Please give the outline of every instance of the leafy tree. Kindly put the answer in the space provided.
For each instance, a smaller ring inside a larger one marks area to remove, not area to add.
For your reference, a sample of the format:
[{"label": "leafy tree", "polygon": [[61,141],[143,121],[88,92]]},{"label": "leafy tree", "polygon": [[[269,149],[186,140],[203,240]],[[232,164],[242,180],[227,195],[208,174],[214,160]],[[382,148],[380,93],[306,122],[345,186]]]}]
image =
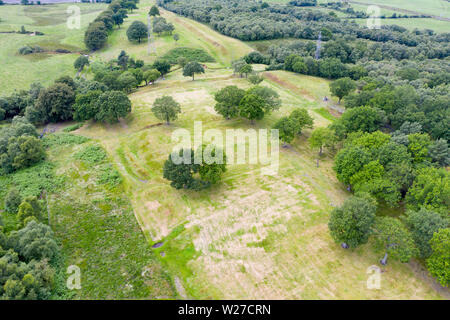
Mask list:
[{"label": "leafy tree", "polygon": [[124,50],[122,50],[119,55],[118,57],[117,64],[123,69],[121,70],[125,70],[129,67],[128,66],[129,57]]},{"label": "leafy tree", "polygon": [[346,184],[350,184],[350,179],[364,167],[370,160],[370,155],[362,148],[358,146],[352,146],[340,150],[335,159],[334,169],[337,173],[337,177],[342,183]]},{"label": "leafy tree", "polygon": [[432,253],[430,257],[427,261],[427,265],[428,269],[432,275],[436,277],[439,282],[442,286],[448,287],[450,283],[450,228],[445,228],[447,229],[442,229],[438,232],[434,234],[430,242]]},{"label": "leafy tree", "polygon": [[228,86],[218,91],[215,95],[216,104],[215,107],[215,111],[223,116],[227,119],[233,118],[239,115],[239,106],[241,101],[245,95],[245,90],[240,89],[236,86]]},{"label": "leafy tree", "polygon": [[428,148],[431,144],[431,140],[428,134],[415,133],[408,136],[408,152],[412,155],[414,163],[419,163],[424,161],[429,160],[429,153]]},{"label": "leafy tree", "polygon": [[197,62],[189,62],[183,69],[183,76],[190,77],[192,77],[193,82],[196,74],[205,73],[205,71],[202,65]]},{"label": "leafy tree", "polygon": [[121,74],[117,79],[117,83],[120,89],[124,90],[126,93],[130,93],[133,89],[137,87],[138,85],[136,78],[131,72],[126,71]]},{"label": "leafy tree", "polygon": [[44,159],[45,157],[45,152],[41,141],[34,137],[30,136],[22,135],[24,136],[14,137],[9,139],[7,152],[0,156],[0,167],[7,173],[24,168],[28,167]]},{"label": "leafy tree", "polygon": [[413,238],[402,222],[397,219],[390,217],[376,217],[374,231],[376,242],[376,246],[379,251],[383,252],[393,259],[404,263],[409,262],[411,258],[417,255],[417,250],[415,247]]},{"label": "leafy tree", "polygon": [[75,60],[74,64],[74,68],[81,72],[86,65],[89,65],[89,60],[87,56],[81,55]]},{"label": "leafy tree", "polygon": [[244,60],[240,59],[241,60],[236,60],[232,62],[232,65],[234,74],[238,73],[241,74],[240,72],[243,66],[247,65],[247,64]]},{"label": "leafy tree", "polygon": [[18,215],[17,215],[20,222],[23,226],[27,225],[28,222],[32,220],[39,221],[43,220],[42,219],[42,210],[40,205],[36,197],[28,197],[23,200],[19,206],[18,211]]},{"label": "leafy tree", "polygon": [[97,50],[103,47],[106,43],[108,35],[107,33],[107,29],[105,25],[102,21],[97,21],[90,24],[85,34],[85,36],[84,41],[87,48],[92,51]]},{"label": "leafy tree", "polygon": [[159,10],[157,6],[153,5],[150,10],[149,13],[150,16],[159,16],[160,14]]},{"label": "leafy tree", "polygon": [[283,146],[292,142],[298,130],[298,125],[292,118],[288,117],[281,117],[275,124],[273,128],[279,130],[279,139],[283,142]]},{"label": "leafy tree", "polygon": [[318,148],[319,150],[320,157],[323,153],[323,147],[326,146],[332,145],[334,138],[334,136],[332,130],[326,127],[322,127],[314,130],[311,135],[309,142],[312,148]]},{"label": "leafy tree", "polygon": [[247,92],[247,94],[252,94],[257,96],[263,100],[262,109],[263,109],[265,114],[268,114],[275,110],[279,109],[281,105],[281,101],[277,92],[274,90],[270,88],[263,86],[257,86],[250,88]]},{"label": "leafy tree", "polygon": [[344,112],[340,121],[345,127],[347,132],[354,132],[358,131],[367,132],[373,132],[378,130],[382,126],[386,123],[385,113],[381,110],[373,107],[365,106],[366,107],[361,107],[349,109]]},{"label": "leafy tree", "polygon": [[117,25],[120,30],[120,25],[122,25],[124,21],[124,17],[122,13],[116,13],[112,15],[112,19],[113,19],[115,25]]},{"label": "leafy tree", "polygon": [[157,69],[163,76],[169,72],[171,67],[170,63],[166,60],[160,59],[162,60],[156,60],[153,65],[153,68]]},{"label": "leafy tree", "polygon": [[147,85],[150,83],[154,83],[156,80],[160,78],[161,74],[157,69],[152,69],[145,72],[144,71],[143,77],[146,84]]},{"label": "leafy tree", "polygon": [[367,243],[375,220],[375,215],[377,208],[376,201],[367,197],[365,198],[354,196],[352,196],[345,201],[342,207],[333,209],[328,226],[332,237],[336,243],[343,243],[351,248],[355,248],[360,245]]},{"label": "leafy tree", "polygon": [[226,166],[227,162],[226,155],[224,152],[224,150],[214,145],[210,144],[211,145],[203,145],[196,150],[197,153],[201,153],[203,161],[202,165],[199,168],[199,173],[201,180],[211,185],[216,184],[220,181],[223,175],[226,171]]},{"label": "leafy tree", "polygon": [[92,90],[94,91],[89,91],[85,94],[78,94],[76,97],[75,103],[73,107],[74,111],[73,118],[78,121],[82,121],[87,120],[94,119],[98,111],[97,108],[97,101],[103,91],[97,90]]},{"label": "leafy tree", "polygon": [[173,99],[172,97],[168,96],[164,96],[156,99],[153,105],[152,110],[154,114],[159,120],[166,121],[167,125],[172,121],[177,119],[178,115],[181,111],[180,104]]},{"label": "leafy tree", "polygon": [[13,214],[17,213],[20,203],[21,205],[22,199],[19,192],[15,188],[11,188],[7,194],[5,198],[5,211],[9,213],[13,213]]},{"label": "leafy tree", "polygon": [[448,146],[447,140],[443,139],[439,139],[434,142],[428,147],[429,155],[434,163],[435,163],[439,166],[444,167],[450,166],[450,150]]},{"label": "leafy tree", "polygon": [[102,93],[97,100],[96,103],[97,114],[95,116],[95,120],[112,124],[118,122],[119,118],[124,117],[131,112],[131,103],[129,99],[125,93],[118,91],[107,91],[109,92]]},{"label": "leafy tree", "polygon": [[241,100],[239,106],[239,114],[240,116],[250,120],[253,125],[254,120],[259,120],[263,119],[264,115],[264,108],[265,102],[263,98],[255,94],[247,92]]},{"label": "leafy tree", "polygon": [[417,171],[416,177],[412,186],[409,190],[406,196],[406,201],[409,208],[413,210],[418,210],[422,207],[426,208],[426,209],[435,211],[441,214],[445,217],[448,213],[450,205],[449,201],[450,197],[450,173],[444,169],[428,168],[424,168]]},{"label": "leafy tree", "polygon": [[430,244],[430,241],[435,233],[439,232],[440,229],[448,228],[449,223],[437,213],[426,209],[422,209],[418,211],[408,211],[406,221],[408,227],[411,232],[416,245],[419,250],[420,256],[422,258],[428,258],[432,252]]},{"label": "leafy tree", "polygon": [[303,108],[297,108],[290,114],[289,118],[292,119],[295,124],[297,129],[295,133],[295,134],[300,135],[301,135],[303,129],[306,128],[312,129],[313,128],[314,120],[309,114],[307,110]]},{"label": "leafy tree", "polygon": [[26,259],[26,261],[47,259],[50,261],[59,253],[59,249],[54,239],[54,235],[50,227],[41,223],[35,221],[31,221],[22,229],[12,233],[9,240],[12,244],[14,250]]},{"label": "leafy tree", "polygon": [[44,123],[49,122],[55,122],[68,120],[72,119],[73,110],[72,106],[75,101],[75,93],[71,87],[66,84],[62,83],[55,83],[55,84],[42,91],[36,101],[35,107],[37,111],[41,116],[41,120],[40,121]]},{"label": "leafy tree", "polygon": [[180,39],[180,36],[178,34],[174,34],[173,37],[173,38],[177,43]]},{"label": "leafy tree", "polygon": [[194,164],[194,151],[190,149],[183,149],[179,151],[178,156],[183,159],[184,154],[188,154],[190,161],[184,161],[181,163],[177,163],[173,158],[173,154],[170,154],[168,160],[164,164],[163,173],[163,177],[171,182],[171,186],[177,189],[195,189],[196,187],[200,187],[199,184],[195,183],[195,179],[193,177],[193,173],[198,173],[199,165]]},{"label": "leafy tree", "polygon": [[139,44],[142,40],[140,39],[145,39],[148,35],[148,31],[147,26],[143,23],[139,21],[134,21],[130,26],[127,31],[127,36],[130,42],[131,41],[138,41]]},{"label": "leafy tree", "polygon": [[242,74],[240,75],[245,74],[246,78],[249,77],[247,76],[253,72],[253,69],[251,65],[247,64],[246,64],[244,65],[240,68],[239,73]]},{"label": "leafy tree", "polygon": [[187,58],[185,57],[180,57],[177,59],[177,63],[180,67],[184,68],[188,63],[189,62]]},{"label": "leafy tree", "polygon": [[356,86],[355,82],[351,79],[347,77],[336,80],[330,84],[330,90],[333,95],[338,97],[339,98],[339,102],[338,103],[340,104],[342,98],[348,95],[351,91],[355,90]]}]

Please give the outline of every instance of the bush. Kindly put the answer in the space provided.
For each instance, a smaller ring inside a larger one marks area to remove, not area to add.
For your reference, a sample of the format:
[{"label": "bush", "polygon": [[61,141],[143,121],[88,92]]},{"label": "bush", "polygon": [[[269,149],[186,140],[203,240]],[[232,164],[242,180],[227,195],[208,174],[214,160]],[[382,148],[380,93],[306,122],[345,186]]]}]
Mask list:
[{"label": "bush", "polygon": [[90,145],[85,147],[80,151],[75,154],[75,159],[80,160],[82,160],[92,165],[95,165],[104,162],[104,161],[107,157],[106,153],[102,147],[98,145]]},{"label": "bush", "polygon": [[185,47],[176,48],[171,50],[165,54],[162,58],[170,63],[174,65],[178,63],[178,59],[182,57],[187,59],[188,62],[204,62],[202,63],[211,62],[215,62],[214,58],[210,56],[207,52],[202,49],[198,49]]},{"label": "bush", "polygon": [[5,199],[5,211],[9,213],[13,213],[13,214],[17,213],[20,203],[21,205],[22,199],[19,192],[15,188],[11,188],[13,189],[10,189]]},{"label": "bush", "polygon": [[43,138],[43,143],[46,148],[49,148],[57,146],[66,145],[82,144],[90,140],[90,139],[85,137],[64,133],[56,133],[47,135]]}]

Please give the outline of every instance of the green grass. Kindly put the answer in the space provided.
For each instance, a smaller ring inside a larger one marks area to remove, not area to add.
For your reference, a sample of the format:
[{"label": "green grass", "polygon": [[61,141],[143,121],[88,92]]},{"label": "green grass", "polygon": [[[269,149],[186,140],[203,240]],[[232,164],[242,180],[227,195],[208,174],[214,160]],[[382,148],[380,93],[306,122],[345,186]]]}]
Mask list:
[{"label": "green grass", "polygon": [[10,34],[0,33],[0,75],[1,95],[5,95],[17,90],[28,89],[30,84],[39,80],[45,87],[61,76],[66,75],[75,75],[73,64],[79,53],[67,54],[40,53],[23,56],[18,54],[19,48],[28,45],[38,45],[47,50],[66,49],[76,53],[85,49],[83,41],[85,27],[107,6],[103,4],[77,4],[81,10],[81,29],[68,29],[66,23],[68,14],[66,12],[68,6],[73,4],[64,4],[37,6],[28,6],[10,5],[0,6],[0,31],[18,31],[22,25],[29,31],[42,31],[45,36],[34,36],[19,34]]}]

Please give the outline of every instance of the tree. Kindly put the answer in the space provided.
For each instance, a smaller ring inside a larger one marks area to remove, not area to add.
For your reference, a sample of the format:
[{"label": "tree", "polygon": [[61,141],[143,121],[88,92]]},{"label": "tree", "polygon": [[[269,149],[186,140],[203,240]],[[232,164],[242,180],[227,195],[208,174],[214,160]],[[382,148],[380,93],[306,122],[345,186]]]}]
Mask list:
[{"label": "tree", "polygon": [[283,143],[283,147],[286,147],[294,138],[298,130],[298,126],[292,118],[288,117],[281,117],[275,124],[273,128],[279,131],[279,138]]},{"label": "tree", "polygon": [[147,26],[143,23],[139,21],[134,21],[130,26],[127,31],[127,36],[130,42],[131,41],[138,41],[138,43],[140,43],[142,39],[147,37],[148,35],[148,31]]},{"label": "tree", "polygon": [[418,210],[422,207],[438,212],[444,217],[448,215],[450,194],[450,173],[444,169],[428,168],[419,169],[413,184],[406,195],[407,206],[412,210]]},{"label": "tree", "polygon": [[413,238],[401,221],[395,218],[389,217],[376,217],[375,222],[374,233],[376,242],[376,246],[379,251],[385,253],[385,257],[382,261],[386,261],[388,256],[395,260],[405,263],[410,261],[411,258],[417,255],[417,250],[415,247]]},{"label": "tree", "polygon": [[345,78],[341,78],[331,83],[330,84],[330,90],[333,95],[338,97],[339,98],[339,102],[338,103],[340,104],[342,98],[348,95],[351,91],[355,90],[356,86],[355,82],[351,79],[347,77]]},{"label": "tree", "polygon": [[97,108],[97,101],[99,97],[103,92],[99,90],[93,90],[88,92],[85,94],[78,94],[76,97],[75,103],[73,107],[74,111],[73,118],[78,121],[83,121],[87,120],[94,119],[98,111]]},{"label": "tree", "polygon": [[431,139],[429,135],[420,133],[416,133],[408,135],[408,152],[412,155],[414,163],[420,163],[424,161],[430,160],[429,153],[428,149],[431,143]]},{"label": "tree", "polygon": [[124,21],[124,17],[122,13],[116,12],[118,13],[113,14],[112,17],[113,20],[115,25],[117,25],[120,30],[120,25],[122,25]]},{"label": "tree", "polygon": [[346,129],[347,133],[359,131],[366,132],[372,132],[377,131],[380,127],[386,123],[386,117],[384,111],[373,107],[366,106],[362,107],[359,107],[346,110],[342,116],[340,121]]},{"label": "tree", "polygon": [[239,108],[240,102],[245,95],[245,90],[240,89],[236,86],[227,86],[216,93],[215,96],[216,104],[214,108],[216,112],[222,115],[228,120],[235,117],[239,115]]},{"label": "tree", "polygon": [[428,269],[433,276],[436,277],[439,282],[442,286],[448,287],[450,283],[450,228],[445,228],[447,229],[442,229],[438,232],[434,234],[430,242],[432,253],[430,257],[427,261],[427,265]]},{"label": "tree", "polygon": [[193,82],[194,80],[195,74],[205,73],[205,71],[202,65],[197,62],[189,62],[183,69],[183,76],[190,77],[192,77]]},{"label": "tree", "polygon": [[232,62],[232,65],[234,74],[239,73],[243,66],[247,65],[247,64],[244,60],[240,59],[241,60],[236,60]]},{"label": "tree", "polygon": [[147,86],[149,83],[153,83],[158,79],[160,78],[161,74],[157,69],[152,69],[145,72],[144,72],[143,76],[146,83]]},{"label": "tree", "polygon": [[21,205],[22,199],[19,192],[15,188],[11,188],[8,192],[5,198],[5,211],[13,214],[17,213],[20,203]]},{"label": "tree", "polygon": [[275,110],[279,109],[281,105],[281,101],[277,92],[274,90],[270,88],[263,86],[257,86],[250,88],[247,92],[247,94],[251,94],[255,95],[259,97],[263,100],[263,103],[261,107],[264,111],[265,114],[268,114]]},{"label": "tree", "polygon": [[129,57],[124,50],[122,50],[119,55],[118,57],[117,64],[123,69],[121,70],[125,70],[129,67],[128,66]]},{"label": "tree", "polygon": [[157,6],[153,5],[150,10],[149,13],[150,16],[159,16],[160,14],[159,10]]},{"label": "tree", "polygon": [[18,215],[17,215],[20,222],[23,226],[27,225],[28,222],[32,220],[38,221],[42,220],[42,209],[36,197],[28,197],[23,200],[19,206]]},{"label": "tree", "polygon": [[443,139],[439,139],[434,142],[428,147],[429,155],[434,163],[435,163],[439,166],[444,167],[450,166],[450,150],[448,146],[447,140]]},{"label": "tree", "polygon": [[430,241],[435,233],[439,232],[440,228],[441,229],[447,228],[449,226],[448,222],[437,213],[426,209],[422,209],[418,211],[409,211],[407,214],[406,223],[411,233],[417,248],[419,249],[420,257],[424,259],[428,258],[432,252],[430,244]]},{"label": "tree", "polygon": [[376,201],[368,197],[363,198],[363,197],[352,196],[345,201],[342,207],[333,209],[328,225],[332,237],[336,243],[342,243],[344,248],[345,247],[355,248],[362,244],[367,243],[375,220],[375,215],[377,208]]},{"label": "tree", "polygon": [[100,21],[97,21],[90,24],[85,34],[85,36],[84,41],[87,48],[92,51],[97,50],[101,48],[106,44],[107,38],[108,37],[107,30],[104,23]]},{"label": "tree", "polygon": [[255,94],[249,93],[247,92],[241,100],[239,106],[239,115],[250,120],[253,125],[254,120],[260,120],[264,118],[264,110],[265,100],[259,96]]},{"label": "tree", "polygon": [[173,158],[174,154],[170,154],[168,159],[164,164],[163,173],[163,177],[168,180],[171,181],[170,185],[177,189],[193,189],[199,185],[195,183],[195,179],[193,177],[193,173],[198,173],[199,165],[194,164],[194,151],[190,149],[181,149],[178,154],[178,157],[183,158],[186,153],[190,161],[184,161],[180,163],[176,162]]},{"label": "tree", "polygon": [[162,59],[160,60],[156,60],[153,64],[153,68],[157,69],[161,74],[163,76],[169,72],[171,67],[170,63],[166,60]]},{"label": "tree", "polygon": [[172,121],[177,119],[178,115],[181,111],[180,104],[173,99],[172,97],[168,96],[164,96],[156,99],[153,105],[152,110],[156,118],[163,121],[167,121],[166,122],[168,126],[171,120]]},{"label": "tree", "polygon": [[178,34],[174,34],[173,37],[173,38],[177,43],[180,39],[180,36]]},{"label": "tree", "polygon": [[253,67],[251,65],[247,64],[246,64],[244,65],[240,68],[239,72],[241,75],[244,74],[246,75],[246,78],[249,77],[247,76],[253,72]]},{"label": "tree", "polygon": [[319,155],[322,156],[323,152],[323,147],[331,145],[333,143],[334,137],[332,130],[326,127],[321,127],[314,130],[311,135],[309,142],[312,148],[318,148],[319,150]]},{"label": "tree", "polygon": [[296,131],[295,134],[300,135],[301,135],[303,129],[305,128],[309,128],[309,129],[313,128],[314,120],[309,114],[307,110],[303,108],[298,108],[293,111],[292,112],[289,117],[292,119],[296,127]]},{"label": "tree", "polygon": [[55,84],[41,91],[35,104],[36,111],[41,115],[41,121],[42,123],[63,121],[72,119],[73,110],[72,106],[75,101],[75,94],[72,88],[63,83],[55,83]]},{"label": "tree", "polygon": [[18,137],[13,137],[9,139],[7,147],[7,152],[2,154],[0,157],[0,166],[4,172],[8,173],[21,169],[29,167],[45,158],[45,151],[41,141],[33,136],[22,135]]},{"label": "tree", "polygon": [[131,103],[129,99],[126,94],[120,91],[108,91],[101,94],[97,100],[95,108],[98,110],[95,116],[95,120],[112,124],[118,122],[119,118],[124,117],[131,112]]},{"label": "tree", "polygon": [[335,159],[334,171],[336,171],[338,180],[345,184],[350,184],[350,179],[364,167],[370,160],[370,156],[367,151],[362,148],[358,146],[350,146],[339,151]]},{"label": "tree", "polygon": [[200,153],[200,156],[202,156],[203,162],[199,169],[199,174],[202,180],[210,185],[217,184],[221,180],[223,175],[226,171],[226,167],[227,161],[226,156],[224,150],[212,144],[207,145],[203,145],[196,150],[197,153]]},{"label": "tree", "polygon": [[86,65],[89,65],[89,60],[87,56],[81,55],[75,60],[74,64],[74,68],[81,72]]},{"label": "tree", "polygon": [[127,93],[129,93],[135,88],[138,86],[138,82],[135,76],[130,72],[126,71],[121,74],[117,79],[117,83],[119,88],[123,90]]}]

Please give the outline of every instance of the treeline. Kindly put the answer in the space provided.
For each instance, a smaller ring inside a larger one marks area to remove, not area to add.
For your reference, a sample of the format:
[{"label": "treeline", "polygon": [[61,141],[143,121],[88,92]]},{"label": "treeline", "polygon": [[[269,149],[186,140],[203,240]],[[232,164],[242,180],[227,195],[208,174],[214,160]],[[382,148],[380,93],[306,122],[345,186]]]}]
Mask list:
[{"label": "treeline", "polygon": [[115,25],[120,26],[128,16],[127,15],[128,10],[132,11],[133,9],[137,9],[138,0],[115,0],[109,4],[108,8],[99,15],[94,21],[90,23],[84,37],[84,41],[87,48],[92,51],[100,49],[106,44],[109,33]]},{"label": "treeline", "polygon": [[320,31],[324,41],[346,36],[350,36],[377,42],[391,42],[412,47],[416,47],[422,44],[435,50],[444,52],[444,57],[448,56],[450,33],[436,35],[430,30],[423,32],[419,31],[411,32],[397,26],[385,26],[379,30],[372,30],[350,22],[346,20],[342,21],[334,15],[319,10],[307,9],[284,4],[251,3],[241,0],[229,0],[225,1],[211,0],[204,1],[200,0],[158,0],[158,4],[168,10],[201,22],[209,24],[213,28],[223,34],[246,41],[263,40],[286,38],[294,38],[316,40]]}]

